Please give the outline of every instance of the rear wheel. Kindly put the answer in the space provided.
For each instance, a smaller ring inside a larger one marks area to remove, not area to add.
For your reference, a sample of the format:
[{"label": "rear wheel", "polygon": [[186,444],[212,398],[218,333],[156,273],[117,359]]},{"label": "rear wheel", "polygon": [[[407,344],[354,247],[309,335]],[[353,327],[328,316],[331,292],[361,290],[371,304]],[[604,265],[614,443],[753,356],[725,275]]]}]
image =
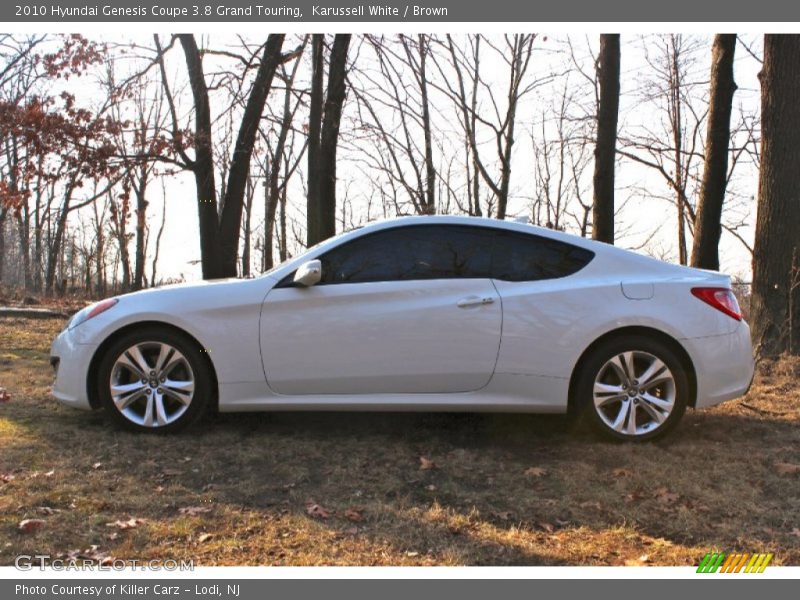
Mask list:
[{"label": "rear wheel", "polygon": [[168,432],[179,430],[192,423],[205,413],[213,395],[212,382],[206,361],[192,341],[175,332],[153,328],[146,328],[123,336],[110,347],[98,369],[97,391],[101,402],[112,418],[125,428],[137,431]]},{"label": "rear wheel", "polygon": [[681,361],[667,344],[643,336],[631,336],[611,340],[600,345],[582,365],[575,390],[577,403],[582,415],[601,433],[613,439],[631,441],[648,441],[664,435],[680,421],[688,404],[689,388],[687,373]]}]

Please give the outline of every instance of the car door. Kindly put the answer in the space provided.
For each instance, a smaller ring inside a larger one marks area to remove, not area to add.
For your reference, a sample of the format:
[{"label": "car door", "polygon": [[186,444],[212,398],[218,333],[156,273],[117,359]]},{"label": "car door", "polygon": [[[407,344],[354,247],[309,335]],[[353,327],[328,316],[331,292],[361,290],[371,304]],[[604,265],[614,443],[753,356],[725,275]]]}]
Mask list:
[{"label": "car door", "polygon": [[269,386],[277,393],[292,395],[333,394],[451,393],[473,391],[486,385],[492,377],[499,349],[502,319],[501,301],[488,274],[491,260],[491,235],[477,227],[434,225],[405,225],[368,234],[340,245],[319,257],[322,265],[322,281],[308,288],[292,286],[290,274],[267,295],[262,311],[260,335],[265,372]]}]

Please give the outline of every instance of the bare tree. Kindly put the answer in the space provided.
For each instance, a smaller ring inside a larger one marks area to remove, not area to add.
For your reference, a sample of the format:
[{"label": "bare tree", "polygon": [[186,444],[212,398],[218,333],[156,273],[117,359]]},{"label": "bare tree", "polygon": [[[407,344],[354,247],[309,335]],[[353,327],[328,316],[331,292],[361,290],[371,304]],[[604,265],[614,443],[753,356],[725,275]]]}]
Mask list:
[{"label": "bare tree", "polygon": [[235,276],[237,271],[238,251],[245,192],[253,150],[261,116],[271,88],[273,77],[279,64],[295,56],[282,54],[284,34],[271,34],[262,48],[257,71],[241,119],[223,196],[218,207],[214,171],[213,137],[209,91],[203,68],[203,55],[193,35],[183,34],[177,36],[183,49],[194,104],[194,159],[185,150],[176,107],[169,85],[159,37],[154,37],[157,48],[164,89],[173,122],[174,147],[182,166],[193,173],[196,185],[203,277],[207,279]]},{"label": "bare tree", "polygon": [[736,87],[733,70],[737,34],[719,34],[715,36],[712,51],[712,62],[708,121],[706,139],[704,172],[694,226],[694,236],[691,261],[692,266],[715,270],[719,270],[719,258],[718,249],[721,232],[722,211],[728,179],[728,159],[731,135],[731,118],[733,98]]},{"label": "bare tree", "polygon": [[646,52],[646,59],[654,76],[645,89],[645,102],[654,104],[664,116],[661,132],[647,125],[643,126],[641,133],[632,135],[624,139],[618,154],[654,169],[661,176],[672,191],[672,201],[677,210],[676,224],[678,256],[680,264],[688,264],[687,235],[687,224],[690,229],[696,217],[691,200],[692,186],[697,180],[698,161],[702,159],[700,130],[706,118],[707,110],[698,110],[692,101],[691,92],[699,83],[689,78],[698,46],[696,42],[678,34],[656,37],[657,51],[655,57]]},{"label": "bare tree", "polygon": [[[462,126],[472,161],[475,177],[479,174],[494,196],[496,217],[503,220],[506,216],[510,188],[512,151],[514,143],[517,118],[517,110],[522,99],[539,85],[553,78],[550,74],[527,82],[526,75],[532,59],[535,34],[504,35],[502,45],[497,45],[483,35],[468,36],[469,52],[458,47],[450,35],[446,37],[445,46],[449,54],[451,67],[455,75],[455,83],[445,72],[443,66],[436,62],[447,92],[454,101],[461,115]],[[495,84],[488,84],[481,71],[482,45],[488,46],[508,67],[508,83],[502,100]],[[481,153],[481,145],[478,140],[478,128],[486,128],[493,133],[499,174],[495,175],[490,174],[491,165]],[[479,109],[479,94],[488,97],[492,117],[484,116]],[[479,192],[474,190],[474,201],[478,202]],[[480,214],[480,208],[476,205],[476,214]],[[487,210],[487,214],[492,214],[493,210]],[[473,185],[477,185],[477,180],[473,180]]]},{"label": "bare tree", "polygon": [[322,97],[322,86],[324,63],[324,36],[315,33],[312,43],[313,65],[310,114],[309,119],[307,245],[311,246],[334,235],[336,227],[336,161],[340,123],[346,92],[347,55],[351,38],[351,34],[336,34],[330,52],[327,89],[323,106]]}]

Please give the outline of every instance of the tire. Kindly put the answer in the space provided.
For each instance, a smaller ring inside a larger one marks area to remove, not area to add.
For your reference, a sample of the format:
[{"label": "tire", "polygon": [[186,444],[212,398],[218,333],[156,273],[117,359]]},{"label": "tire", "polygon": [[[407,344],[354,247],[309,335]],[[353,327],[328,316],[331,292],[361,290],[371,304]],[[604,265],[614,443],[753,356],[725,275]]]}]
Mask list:
[{"label": "tire", "polygon": [[575,403],[580,420],[588,423],[599,433],[614,440],[642,442],[661,438],[679,423],[687,407],[690,393],[689,378],[683,363],[671,348],[659,340],[639,335],[634,335],[609,340],[600,344],[581,364],[575,387]]},{"label": "tire", "polygon": [[201,418],[211,406],[214,395],[214,384],[208,360],[192,340],[177,332],[155,326],[148,326],[123,335],[112,343],[99,364],[96,387],[101,404],[114,422],[126,429],[139,432],[169,433],[181,430]]}]

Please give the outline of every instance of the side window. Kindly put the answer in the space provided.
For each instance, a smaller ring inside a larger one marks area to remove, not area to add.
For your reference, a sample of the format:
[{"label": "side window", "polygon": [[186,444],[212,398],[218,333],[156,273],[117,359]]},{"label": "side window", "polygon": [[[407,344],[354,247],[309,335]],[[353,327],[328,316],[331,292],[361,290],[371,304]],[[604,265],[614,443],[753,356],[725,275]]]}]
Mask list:
[{"label": "side window", "polygon": [[355,283],[386,281],[459,278],[488,278],[491,259],[492,233],[472,226],[423,225],[419,226],[404,226],[364,236],[328,252],[320,257],[323,272],[320,284]]},{"label": "side window", "polygon": [[532,281],[564,277],[575,273],[588,264],[595,255],[591,251],[558,241],[534,235],[503,231],[497,231],[493,251],[492,278],[509,281]]}]

